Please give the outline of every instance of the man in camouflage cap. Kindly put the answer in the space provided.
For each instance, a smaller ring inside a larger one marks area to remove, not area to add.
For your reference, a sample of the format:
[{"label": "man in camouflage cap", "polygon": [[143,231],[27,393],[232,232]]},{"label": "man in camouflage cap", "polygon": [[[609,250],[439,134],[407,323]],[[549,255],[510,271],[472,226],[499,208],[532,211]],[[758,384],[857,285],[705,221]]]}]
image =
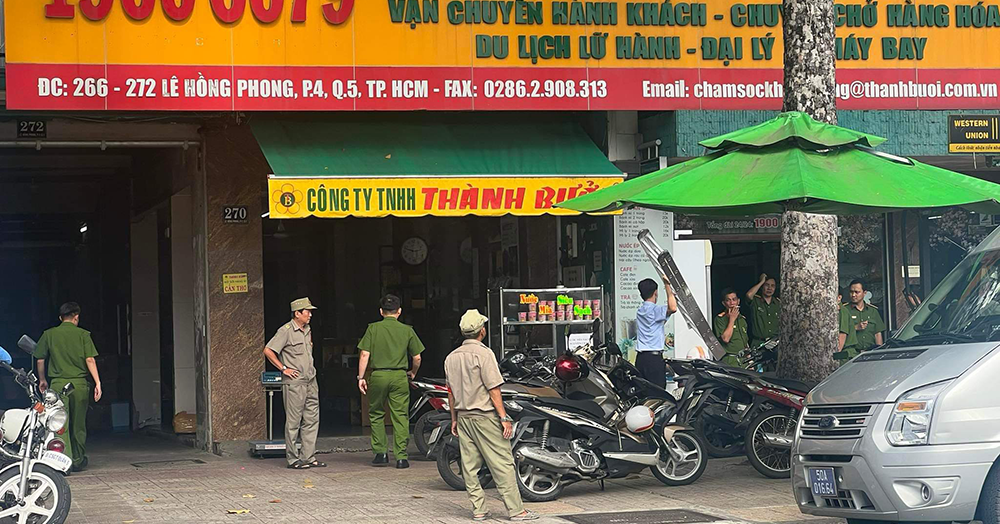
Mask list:
[{"label": "man in camouflage cap", "polygon": [[[286,458],[290,469],[307,469],[313,467],[326,467],[325,463],[318,461],[315,456],[319,424],[319,399],[318,386],[312,352],[313,348],[310,324],[312,313],[315,308],[307,297],[291,301],[292,320],[280,328],[264,349],[264,356],[283,374],[283,399],[286,416],[285,433]],[[301,438],[301,451],[297,450],[296,442]]]}]

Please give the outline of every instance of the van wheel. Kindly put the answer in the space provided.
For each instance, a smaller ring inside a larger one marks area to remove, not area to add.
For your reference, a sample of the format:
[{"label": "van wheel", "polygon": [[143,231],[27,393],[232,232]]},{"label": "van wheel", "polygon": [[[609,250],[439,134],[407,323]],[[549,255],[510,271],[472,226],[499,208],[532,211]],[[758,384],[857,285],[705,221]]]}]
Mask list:
[{"label": "van wheel", "polygon": [[1000,524],[1000,463],[993,466],[982,488],[980,499],[977,507],[976,518],[984,524]]}]

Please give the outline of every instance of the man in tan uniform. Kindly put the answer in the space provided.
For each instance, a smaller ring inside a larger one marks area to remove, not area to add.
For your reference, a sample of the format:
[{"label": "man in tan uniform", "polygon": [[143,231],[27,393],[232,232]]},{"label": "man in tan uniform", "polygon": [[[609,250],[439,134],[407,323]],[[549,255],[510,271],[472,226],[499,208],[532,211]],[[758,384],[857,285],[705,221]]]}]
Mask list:
[{"label": "man in tan uniform", "polygon": [[484,462],[489,468],[512,521],[536,520],[538,516],[524,509],[517,483],[512,451],[509,440],[513,432],[512,420],[506,413],[499,388],[504,382],[494,353],[482,341],[486,335],[486,323],[488,319],[476,310],[468,310],[461,318],[459,326],[466,341],[445,359],[445,368],[453,433],[459,440],[462,473],[473,507],[474,520],[481,521],[488,517],[485,494],[479,480],[478,473]]},{"label": "man in tan uniform", "polygon": [[[316,444],[319,426],[319,403],[318,386],[312,353],[313,347],[309,323],[315,308],[307,297],[291,301],[292,320],[280,328],[264,349],[264,356],[283,373],[283,399],[286,416],[285,433],[286,458],[290,469],[307,469],[313,467],[326,467],[325,463],[319,461],[315,458]],[[301,452],[297,449],[296,442],[301,438]]]}]

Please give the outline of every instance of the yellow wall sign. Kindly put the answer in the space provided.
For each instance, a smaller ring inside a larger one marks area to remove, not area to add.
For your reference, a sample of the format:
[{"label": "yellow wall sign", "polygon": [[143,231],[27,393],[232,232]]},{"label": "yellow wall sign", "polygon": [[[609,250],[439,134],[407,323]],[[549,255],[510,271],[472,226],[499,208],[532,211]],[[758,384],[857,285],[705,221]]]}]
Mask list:
[{"label": "yellow wall sign", "polygon": [[542,178],[520,177],[493,177],[471,178],[447,177],[414,178],[396,177],[368,177],[290,178],[273,176],[269,178],[270,218],[299,218],[311,216],[334,218],[353,216],[370,217],[464,216],[468,215],[489,216],[515,215],[534,216],[545,214],[562,215],[578,215],[575,211],[557,208],[552,205],[622,182],[622,177],[546,177]]},{"label": "yellow wall sign", "polygon": [[[736,0],[705,1],[453,0],[11,0],[4,3],[6,22],[7,104],[10,109],[143,110],[300,110],[695,109],[778,109],[782,103],[782,2],[746,3]],[[1000,26],[1000,0],[934,3],[905,0],[838,0],[835,5],[838,98],[843,109],[971,108],[999,106],[1000,50],[995,34]]]},{"label": "yellow wall sign", "polygon": [[236,274],[223,274],[223,290],[225,294],[248,293],[248,278],[247,273],[238,273]]}]

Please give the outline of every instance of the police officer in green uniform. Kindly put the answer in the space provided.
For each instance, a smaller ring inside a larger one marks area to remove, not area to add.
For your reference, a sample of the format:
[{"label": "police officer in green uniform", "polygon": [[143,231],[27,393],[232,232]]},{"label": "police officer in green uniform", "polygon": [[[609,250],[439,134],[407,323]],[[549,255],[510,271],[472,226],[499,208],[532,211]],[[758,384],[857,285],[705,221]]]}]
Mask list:
[{"label": "police officer in green uniform", "polygon": [[[412,328],[398,321],[401,311],[401,300],[390,293],[381,300],[380,305],[383,320],[369,325],[357,348],[361,349],[358,379],[360,392],[368,396],[372,446],[375,457],[372,463],[375,467],[388,465],[384,417],[386,400],[388,400],[394,440],[394,453],[397,469],[409,468],[407,449],[409,435],[408,408],[410,395],[408,378],[414,378],[419,368],[421,360],[420,354],[425,348]],[[370,363],[371,367],[370,381],[365,379],[366,371]],[[407,372],[407,357],[412,357],[412,368]]]},{"label": "police officer in green uniform", "polygon": [[[88,466],[86,451],[86,417],[89,405],[90,390],[87,378],[88,372],[95,382],[93,397],[95,402],[99,401],[102,395],[101,383],[95,359],[98,354],[89,332],[78,327],[81,309],[77,303],[69,302],[62,305],[59,312],[60,326],[44,331],[33,354],[37,361],[39,388],[43,391],[50,387],[60,393],[67,383],[73,384],[74,390],[62,399],[67,409],[67,430],[62,436],[66,445],[65,452],[73,461],[72,471],[81,471]],[[51,384],[45,380],[45,359],[49,359],[48,374]]]},{"label": "police officer in green uniform", "polygon": [[738,355],[741,351],[748,347],[748,325],[745,317],[740,314],[740,301],[735,289],[727,288],[722,291],[722,303],[725,310],[715,318],[713,330],[726,352],[721,362],[733,366],[739,366]]},{"label": "police officer in green uniform", "polygon": [[779,298],[774,296],[776,289],[776,280],[763,273],[759,282],[746,293],[751,306],[751,331],[752,335],[750,346],[754,348],[769,340],[778,339],[779,333],[781,303]]},{"label": "police officer in green uniform", "polygon": [[856,357],[859,353],[880,345],[883,341],[882,334],[886,327],[876,307],[865,302],[865,294],[864,284],[859,280],[854,280],[851,284],[849,289],[850,303],[841,307],[839,315],[839,332],[838,347],[840,351],[834,355],[837,360],[846,361]]}]

